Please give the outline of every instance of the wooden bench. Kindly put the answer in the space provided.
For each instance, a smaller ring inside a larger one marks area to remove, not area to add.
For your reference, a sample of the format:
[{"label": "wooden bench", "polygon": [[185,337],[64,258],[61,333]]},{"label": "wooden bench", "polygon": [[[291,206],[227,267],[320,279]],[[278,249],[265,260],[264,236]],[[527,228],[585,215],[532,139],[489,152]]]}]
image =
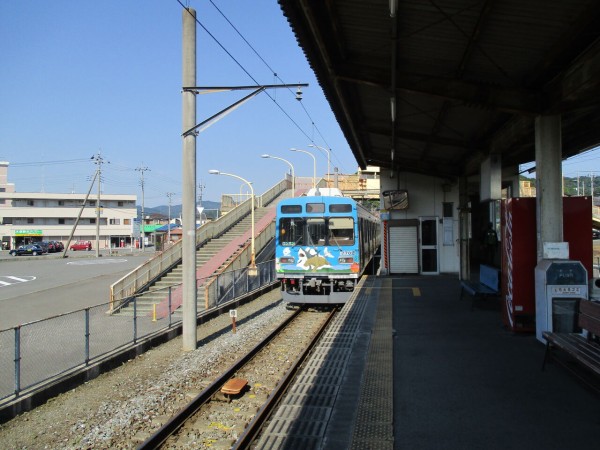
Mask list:
[{"label": "wooden bench", "polygon": [[[588,369],[596,375],[600,375],[600,302],[587,300],[579,300],[578,325],[583,331],[582,333],[559,333],[546,331],[541,334],[546,341],[546,351],[542,368],[543,370],[548,359],[552,356],[557,362],[562,362],[555,358],[554,350],[558,350],[564,353],[581,365]],[[570,369],[566,364],[562,364],[567,368]]]},{"label": "wooden bench", "polygon": [[479,274],[479,282],[476,282],[468,280],[461,280],[461,300],[463,297],[465,292],[469,293],[473,299],[471,309],[473,309],[476,299],[491,296],[497,296],[500,291],[500,271],[492,266],[481,264]]}]

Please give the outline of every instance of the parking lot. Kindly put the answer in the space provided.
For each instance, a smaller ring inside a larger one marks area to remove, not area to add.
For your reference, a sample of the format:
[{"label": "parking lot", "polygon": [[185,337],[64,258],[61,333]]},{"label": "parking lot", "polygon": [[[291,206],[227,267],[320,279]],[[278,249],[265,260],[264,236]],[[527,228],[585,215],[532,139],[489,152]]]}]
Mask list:
[{"label": "parking lot", "polygon": [[96,257],[94,252],[68,251],[66,259],[62,257],[62,253],[46,254],[39,256],[12,256],[6,251],[0,251],[0,329],[5,329],[25,323],[108,302],[110,298],[110,285],[149,259],[154,255],[154,247],[143,252],[136,249],[121,249],[112,252],[104,251],[101,257]]}]

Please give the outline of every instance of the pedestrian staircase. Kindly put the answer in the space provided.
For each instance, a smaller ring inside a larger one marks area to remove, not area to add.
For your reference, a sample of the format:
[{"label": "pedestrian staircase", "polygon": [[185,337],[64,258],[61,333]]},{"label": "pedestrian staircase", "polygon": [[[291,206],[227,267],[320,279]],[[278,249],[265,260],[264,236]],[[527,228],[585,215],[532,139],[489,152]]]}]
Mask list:
[{"label": "pedestrian staircase", "polygon": [[[251,261],[252,249],[250,236],[252,203],[249,198],[214,221],[207,222],[196,230],[196,276],[198,280],[197,293],[198,310],[202,311],[215,306],[229,295],[240,295],[238,272],[245,271]],[[182,257],[183,243],[181,239],[171,246],[136,268],[110,286],[108,314],[133,314],[134,305],[138,316],[156,311],[156,317],[160,318],[165,317],[167,311],[174,311],[183,303],[183,276]],[[296,192],[291,191],[291,180],[287,177],[255,199],[254,220],[255,235],[254,250],[258,261],[261,256],[261,250],[270,248],[274,235],[275,207],[279,199],[301,194],[303,189],[296,184]],[[247,281],[246,289],[255,289],[254,282],[262,283],[260,276]],[[261,268],[268,272],[272,269],[268,265]],[[259,266],[259,275],[270,277],[269,273],[261,274]],[[199,285],[209,279],[205,286]]]},{"label": "pedestrian staircase", "polygon": [[[153,305],[161,303],[168,294],[168,288],[182,285],[182,279],[183,265],[180,263],[150,286],[148,290],[137,297],[137,314],[148,314],[152,313]],[[196,252],[196,268],[198,269],[209,262],[227,246],[231,241],[247,232],[251,227],[251,214],[245,217],[233,227],[218,238],[214,238],[202,245]],[[197,295],[198,311],[199,312],[205,309],[204,293],[202,287],[207,279],[200,279],[198,283]],[[226,258],[211,275],[212,276],[219,273],[237,256],[237,252],[229,254]],[[270,211],[272,207],[256,208],[254,214],[256,223]],[[181,307],[172,315],[175,321],[181,313]],[[122,312],[132,314],[131,307]]]}]

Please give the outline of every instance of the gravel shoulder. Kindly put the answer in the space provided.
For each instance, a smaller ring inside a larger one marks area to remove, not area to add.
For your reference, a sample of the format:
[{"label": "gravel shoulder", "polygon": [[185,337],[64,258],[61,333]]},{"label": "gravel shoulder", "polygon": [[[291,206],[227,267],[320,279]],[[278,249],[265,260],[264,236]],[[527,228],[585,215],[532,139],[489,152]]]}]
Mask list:
[{"label": "gravel shoulder", "polygon": [[237,331],[234,335],[231,330],[231,320],[227,314],[203,324],[198,329],[199,348],[191,352],[183,352],[181,336],[141,355],[118,368],[55,398],[32,411],[27,412],[0,426],[0,448],[13,449],[49,449],[134,448],[157,429],[161,423],[184,405],[272,329],[274,323],[279,323],[291,314],[280,300],[280,291],[274,290],[251,303],[238,308]]}]

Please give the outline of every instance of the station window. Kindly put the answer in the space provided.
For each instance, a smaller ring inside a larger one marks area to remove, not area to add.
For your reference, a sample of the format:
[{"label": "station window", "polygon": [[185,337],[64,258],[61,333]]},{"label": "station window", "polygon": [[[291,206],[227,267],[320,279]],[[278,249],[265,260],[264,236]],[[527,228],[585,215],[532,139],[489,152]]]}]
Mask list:
[{"label": "station window", "polygon": [[279,223],[279,243],[283,246],[287,246],[304,245],[303,240],[305,224],[305,220],[301,218],[282,218]]},{"label": "station window", "polygon": [[300,205],[282,205],[281,208],[281,213],[291,214],[296,213],[301,213],[302,211],[302,206]]},{"label": "station window", "polygon": [[352,205],[350,204],[332,204],[330,205],[329,206],[329,212],[334,213],[344,213],[351,212],[352,210]]},{"label": "station window", "polygon": [[326,228],[325,220],[321,218],[308,218],[307,221],[307,236],[308,240],[305,245],[315,246],[313,245],[325,245],[327,233]]},{"label": "station window", "polygon": [[328,224],[329,234],[328,239],[329,245],[343,246],[348,245],[354,245],[355,241],[354,232],[354,220],[350,217],[336,217],[334,218],[330,218]]},{"label": "station window", "polygon": [[309,213],[324,213],[325,211],[325,204],[323,203],[307,203],[306,206],[306,212]]}]

